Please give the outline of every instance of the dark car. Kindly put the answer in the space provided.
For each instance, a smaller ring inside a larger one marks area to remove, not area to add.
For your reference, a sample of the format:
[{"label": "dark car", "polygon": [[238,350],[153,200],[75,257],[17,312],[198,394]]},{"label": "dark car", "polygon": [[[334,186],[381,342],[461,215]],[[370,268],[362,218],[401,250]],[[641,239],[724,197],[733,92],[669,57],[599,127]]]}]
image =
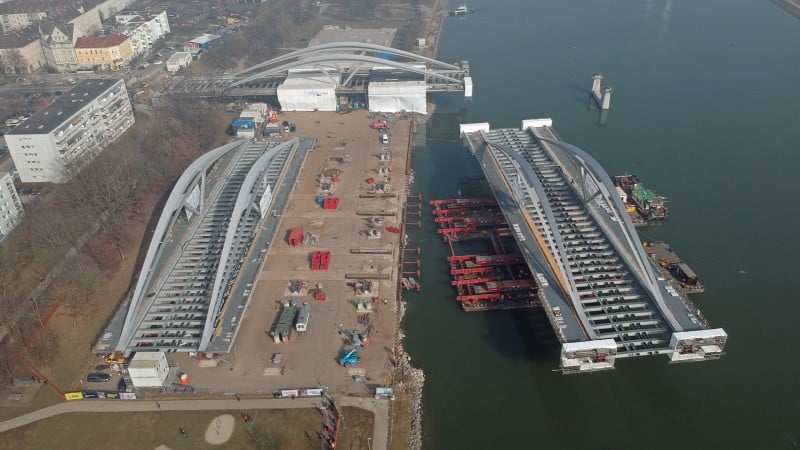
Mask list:
[{"label": "dark car", "polygon": [[56,96],[59,96],[63,94],[63,92],[62,91],[58,91],[58,90],[54,92],[55,97]]},{"label": "dark car", "polygon": [[92,372],[87,375],[86,381],[92,383],[97,383],[106,382],[110,381],[111,377],[109,374],[100,372]]}]

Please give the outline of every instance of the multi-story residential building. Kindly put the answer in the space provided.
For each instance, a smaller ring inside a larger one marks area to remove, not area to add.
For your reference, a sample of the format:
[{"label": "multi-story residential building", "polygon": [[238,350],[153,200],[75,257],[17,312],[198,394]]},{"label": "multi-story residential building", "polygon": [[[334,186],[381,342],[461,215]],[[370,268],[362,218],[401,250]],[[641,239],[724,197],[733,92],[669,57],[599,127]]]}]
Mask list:
[{"label": "multi-story residential building", "polygon": [[39,24],[40,41],[44,55],[48,66],[60,72],[73,72],[77,70],[78,64],[75,48],[75,43],[77,38],[74,25],[52,22],[45,20]]},{"label": "multi-story residential building", "polygon": [[31,73],[43,66],[46,61],[39,39],[38,31],[31,26],[30,28],[17,32],[7,34],[0,36],[0,64],[4,73],[15,73],[19,74],[26,73]]},{"label": "multi-story residential building", "polygon": [[77,39],[75,46],[78,64],[81,68],[97,68],[101,70],[115,70],[122,66],[126,65],[132,60],[133,56],[130,40],[127,36],[120,34],[110,34],[105,36],[93,37],[82,37]]},{"label": "multi-story residential building", "polygon": [[103,0],[94,0],[53,2],[45,0],[17,0],[0,4],[0,29],[6,33],[27,28],[46,18],[67,23],[71,23],[75,25],[79,35],[90,35],[101,29],[101,12],[105,3]]},{"label": "multi-story residential building", "polygon": [[80,6],[76,8],[67,9],[60,14],[51,15],[57,20],[74,25],[77,36],[90,36],[96,33],[102,29],[102,24],[99,11],[99,7],[87,2],[87,6]]},{"label": "multi-story residential building", "polygon": [[100,15],[103,21],[107,20],[112,17],[116,14],[124,10],[134,4],[138,0],[106,0],[101,2],[98,6]]},{"label": "multi-story residential building", "polygon": [[55,100],[53,104],[37,112],[27,120],[5,135],[6,142],[22,182],[65,182],[128,129],[135,122],[124,80],[91,78],[84,80]]},{"label": "multi-story residential building", "polygon": [[6,237],[20,221],[24,213],[23,207],[20,200],[14,184],[12,175],[7,172],[0,172],[0,242]]},{"label": "multi-story residential building", "polygon": [[18,9],[18,6],[21,6],[20,2],[12,2],[0,5],[0,30],[4,33],[8,33],[24,29],[37,22],[47,17],[47,13],[43,11],[18,12],[25,9]]},{"label": "multi-story residential building", "polygon": [[116,15],[115,20],[119,26],[114,28],[113,32],[124,34],[130,37],[133,50],[135,57],[145,53],[159,40],[163,38],[171,32],[166,11],[158,13],[132,12],[124,12]]}]

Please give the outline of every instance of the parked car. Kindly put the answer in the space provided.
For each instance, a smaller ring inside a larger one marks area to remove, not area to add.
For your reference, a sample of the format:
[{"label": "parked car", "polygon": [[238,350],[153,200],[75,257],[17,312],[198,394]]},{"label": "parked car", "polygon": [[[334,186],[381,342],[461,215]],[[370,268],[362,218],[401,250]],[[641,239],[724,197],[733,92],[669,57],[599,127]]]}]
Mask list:
[{"label": "parked car", "polygon": [[111,377],[109,374],[100,372],[92,372],[87,375],[86,381],[92,383],[97,383],[106,382],[110,381]]},{"label": "parked car", "polygon": [[158,60],[153,61],[153,65],[159,65],[163,64],[163,61],[160,59],[156,59]]}]

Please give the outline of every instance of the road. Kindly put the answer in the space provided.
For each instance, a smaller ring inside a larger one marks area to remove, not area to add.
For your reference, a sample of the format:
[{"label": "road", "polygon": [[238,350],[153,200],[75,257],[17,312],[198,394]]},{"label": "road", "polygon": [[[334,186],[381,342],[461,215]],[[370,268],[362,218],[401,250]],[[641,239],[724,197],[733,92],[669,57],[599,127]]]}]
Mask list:
[{"label": "road", "polygon": [[[242,399],[238,402],[235,398],[215,400],[166,400],[162,401],[148,400],[127,401],[123,400],[82,400],[62,403],[35,411],[0,423],[0,433],[58,415],[68,413],[127,412],[174,411],[227,410],[233,409],[242,410],[310,408],[322,406],[322,398],[316,398],[280,399]],[[388,400],[356,397],[333,397],[340,406],[358,407],[373,412],[375,418],[374,422],[372,450],[385,450],[388,446]]]}]

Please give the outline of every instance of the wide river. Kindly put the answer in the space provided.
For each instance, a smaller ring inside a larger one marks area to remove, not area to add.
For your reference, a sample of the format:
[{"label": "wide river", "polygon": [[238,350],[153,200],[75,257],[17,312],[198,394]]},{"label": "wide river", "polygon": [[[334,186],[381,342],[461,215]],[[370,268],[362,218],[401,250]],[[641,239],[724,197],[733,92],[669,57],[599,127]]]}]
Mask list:
[{"label": "wide river", "polygon": [[[614,372],[565,376],[557,373],[559,345],[540,313],[519,311],[466,314],[457,307],[449,280],[445,247],[434,231],[427,208],[423,230],[410,232],[412,241],[423,247],[422,293],[407,295],[406,344],[415,364],[426,372],[424,447],[431,449],[636,449],[797,448],[800,441],[800,359],[793,349],[800,344],[800,291],[793,281],[800,271],[800,123],[800,21],[767,0],[474,0],[468,5],[477,12],[462,19],[447,18],[436,59],[447,61],[469,60],[476,89],[469,103],[454,94],[437,97],[438,109],[427,129],[427,144],[414,150],[415,189],[429,199],[457,196],[458,183],[481,172],[458,138],[457,122],[490,122],[493,127],[519,127],[521,119],[551,117],[560,137],[592,153],[612,175],[630,171],[670,200],[671,217],[665,225],[640,230],[642,239],[668,241],[698,273],[708,292],[693,298],[714,327],[723,327],[729,334],[727,353],[720,361],[670,366],[664,356],[618,360]],[[614,90],[610,113],[603,119],[589,104],[588,90],[594,72],[602,72]]]}]

